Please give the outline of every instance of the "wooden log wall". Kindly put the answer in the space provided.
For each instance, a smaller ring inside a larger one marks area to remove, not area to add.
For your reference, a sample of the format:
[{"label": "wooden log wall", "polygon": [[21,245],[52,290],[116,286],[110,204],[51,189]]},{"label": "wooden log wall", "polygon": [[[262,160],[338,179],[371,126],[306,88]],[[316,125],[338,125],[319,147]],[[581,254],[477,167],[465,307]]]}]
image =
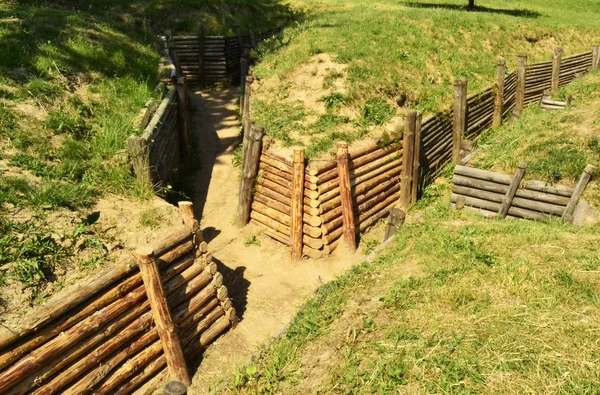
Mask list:
[{"label": "wooden log wall", "polygon": [[465,138],[475,142],[481,133],[492,125],[494,110],[495,96],[493,86],[481,92],[467,97],[467,116]]},{"label": "wooden log wall", "polygon": [[[400,195],[400,175],[402,167],[402,149],[396,146],[382,147],[377,143],[362,149],[351,151],[349,156],[350,182],[355,225],[358,233],[364,231],[386,215],[388,211],[397,201]],[[303,220],[303,254],[315,259],[332,252],[338,245],[344,233],[342,210],[337,160],[309,163],[305,170]],[[285,244],[290,246],[292,164],[290,160],[268,152],[262,152],[259,176],[252,206],[251,221],[265,229],[265,234]]]},{"label": "wooden log wall", "polygon": [[[204,82],[208,84],[215,83],[232,83],[239,84],[241,71],[240,62],[244,48],[252,46],[250,34],[230,36],[203,36],[201,51],[199,35],[179,35],[170,37],[169,46],[179,60],[181,70],[180,74],[185,75],[190,83],[197,83]],[[255,34],[255,45],[281,32],[282,28],[279,27]],[[198,61],[202,58],[202,66]]]},{"label": "wooden log wall", "polygon": [[185,143],[181,138],[181,132],[183,127],[182,118],[179,113],[181,111],[188,111],[187,108],[179,108],[179,102],[177,94],[177,89],[174,85],[168,92],[143,134],[141,138],[146,140],[148,144],[149,165],[151,170],[152,185],[173,186],[178,182],[179,171],[182,166],[182,158],[189,147],[185,147]]},{"label": "wooden log wall", "polygon": [[571,82],[576,78],[576,74],[581,73],[585,73],[592,68],[593,54],[592,52],[589,52],[581,54],[562,58],[560,69],[559,83],[559,87],[565,86]]},{"label": "wooden log wall", "polygon": [[[143,387],[141,393],[151,393],[161,385],[167,377],[167,362],[143,281],[136,259],[132,257],[119,263],[62,297],[52,299],[40,310],[28,317],[19,326],[0,328],[0,394],[79,394],[93,392],[99,394],[115,393],[130,394]],[[218,336],[236,323],[237,319],[223,283],[223,276],[218,272],[197,225],[192,228],[186,226],[153,247],[166,301],[186,358],[191,361]]]},{"label": "wooden log wall", "polygon": [[[549,185],[542,181],[528,181],[520,183],[520,187],[516,189],[511,201],[507,203],[508,211],[503,206],[503,202],[507,202],[507,193],[511,188],[512,176],[458,165],[455,168],[451,200],[453,207],[462,206],[477,210],[488,217],[494,218],[505,214],[510,218],[521,218],[542,221],[546,221],[553,217],[558,218],[562,217],[574,191],[571,187],[556,185]],[[522,178],[525,165],[521,165],[522,171],[516,173],[516,177]]]},{"label": "wooden log wall", "polygon": [[418,182],[424,186],[430,181],[438,177],[446,165],[451,161],[452,157],[453,141],[453,115],[451,111],[446,113],[439,113],[433,116],[430,116],[423,120],[421,131],[421,165],[422,169],[421,176],[425,179]]}]

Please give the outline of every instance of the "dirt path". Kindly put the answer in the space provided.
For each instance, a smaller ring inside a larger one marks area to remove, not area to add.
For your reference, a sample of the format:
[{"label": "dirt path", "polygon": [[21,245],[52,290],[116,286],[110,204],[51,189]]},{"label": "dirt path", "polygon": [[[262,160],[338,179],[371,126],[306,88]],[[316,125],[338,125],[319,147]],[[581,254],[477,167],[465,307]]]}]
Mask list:
[{"label": "dirt path", "polygon": [[239,92],[237,87],[216,92],[196,92],[190,99],[192,107],[192,124],[195,141],[194,152],[199,155],[196,171],[191,174],[186,182],[194,200],[197,216],[201,218],[205,238],[223,275],[241,321],[238,326],[209,347],[194,377],[190,394],[203,394],[208,392],[210,386],[232,374],[236,368],[244,364],[261,344],[279,332],[291,319],[299,306],[322,283],[330,280],[353,264],[360,262],[363,257],[360,253],[350,254],[340,250],[332,257],[315,261],[290,262],[287,248],[265,236],[258,236],[261,246],[252,245],[246,246],[244,242],[261,230],[251,224],[241,230],[233,226],[238,196],[239,169],[232,167],[232,158],[239,141],[240,130],[236,102]]}]

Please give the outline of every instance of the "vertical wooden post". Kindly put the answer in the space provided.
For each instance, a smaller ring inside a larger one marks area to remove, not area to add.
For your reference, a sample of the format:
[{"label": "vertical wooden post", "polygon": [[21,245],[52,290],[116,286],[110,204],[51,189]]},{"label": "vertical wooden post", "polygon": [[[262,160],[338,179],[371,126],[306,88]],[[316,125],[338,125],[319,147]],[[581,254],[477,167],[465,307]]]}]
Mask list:
[{"label": "vertical wooden post", "polygon": [[422,115],[422,111],[417,111],[415,122],[414,146],[413,163],[412,181],[411,190],[411,202],[414,203],[417,201],[418,197],[420,181],[420,168],[421,146],[421,135]]},{"label": "vertical wooden post", "polygon": [[201,22],[198,25],[198,48],[199,54],[199,83],[201,87],[205,85],[204,50],[204,28]]},{"label": "vertical wooden post", "polygon": [[596,70],[600,69],[600,45],[596,45],[593,49],[592,56],[592,65],[591,70]]},{"label": "vertical wooden post", "polygon": [[411,189],[414,160],[414,149],[416,121],[417,112],[413,110],[409,110],[406,115],[405,120],[405,127],[403,139],[403,147],[402,166],[400,200],[399,204],[401,209],[406,212],[410,204],[412,194]]},{"label": "vertical wooden post", "polygon": [[461,142],[464,137],[466,126],[466,108],[467,78],[463,77],[455,81],[454,86],[454,97],[453,120],[453,160],[456,164],[459,159]]},{"label": "vertical wooden post", "polygon": [[257,44],[254,31],[251,26],[249,29],[250,44],[252,49],[256,48]]},{"label": "vertical wooden post", "polygon": [[524,176],[527,166],[525,162],[521,162],[515,174],[503,199],[498,213],[498,218],[505,218],[511,205],[518,188]]},{"label": "vertical wooden post", "polygon": [[244,45],[240,27],[239,25],[235,25],[234,28],[235,33],[237,38],[240,54],[240,56],[244,49]]},{"label": "vertical wooden post", "polygon": [[504,91],[505,79],[505,67],[506,63],[505,59],[499,59],[497,66],[496,78],[495,93],[495,99],[493,119],[492,125],[495,129],[500,126],[502,122],[503,106]]},{"label": "vertical wooden post", "polygon": [[138,181],[143,185],[151,186],[152,184],[151,170],[149,162],[149,157],[147,140],[144,138],[136,136],[132,136],[127,139],[128,153],[133,169],[135,175]]},{"label": "vertical wooden post", "polygon": [[169,375],[173,378],[187,385],[191,385],[191,381],[175,325],[172,319],[167,303],[154,253],[151,248],[146,248],[137,251],[135,254],[156,327],[162,346],[168,369]]},{"label": "vertical wooden post", "polygon": [[356,238],[356,230],[354,218],[354,211],[350,181],[349,157],[347,144],[343,143],[338,145],[337,158],[338,175],[340,191],[342,213],[344,232],[344,239],[347,246],[353,251],[355,251],[357,247]]},{"label": "vertical wooden post", "polygon": [[552,95],[558,90],[559,86],[560,72],[561,69],[562,55],[563,50],[560,46],[554,49],[552,69],[551,90]]},{"label": "vertical wooden post", "polygon": [[564,221],[573,222],[573,213],[579,200],[595,171],[595,167],[591,165],[587,165],[582,174],[568,203],[562,217]]},{"label": "vertical wooden post", "polygon": [[248,140],[248,146],[246,150],[246,154],[243,158],[242,169],[242,174],[239,193],[239,200],[236,223],[238,227],[243,227],[249,222],[251,208],[253,189],[255,179],[258,173],[262,144],[262,139],[264,135],[264,128],[257,125],[252,125]]},{"label": "vertical wooden post", "polygon": [[240,60],[240,78],[242,90],[242,98],[241,109],[244,105],[244,96],[246,92],[245,84],[249,69],[249,49],[244,48]]},{"label": "vertical wooden post", "polygon": [[516,117],[520,117],[523,111],[524,105],[524,99],[526,78],[527,56],[526,54],[520,54],[518,58],[517,81],[515,101],[515,107],[513,113]]},{"label": "vertical wooden post", "polygon": [[252,76],[247,76],[244,85],[244,92],[242,112],[243,141],[242,146],[243,157],[245,156],[248,144],[248,136],[250,132],[251,127],[250,108],[250,104],[251,86],[254,80]]},{"label": "vertical wooden post", "polygon": [[180,127],[180,140],[183,146],[184,158],[187,161],[191,155],[191,133],[189,113],[189,108],[187,90],[187,80],[185,76],[181,78],[178,78],[176,88],[178,99],[178,111],[181,124]]},{"label": "vertical wooden post", "polygon": [[397,228],[404,222],[406,216],[405,212],[398,208],[391,208],[386,229],[383,242],[387,241],[391,237],[392,237]]},{"label": "vertical wooden post", "polygon": [[304,199],[305,155],[304,149],[295,149],[293,152],[293,169],[292,188],[291,217],[291,227],[290,231],[291,237],[291,257],[293,261],[297,261],[302,258],[303,240],[303,204]]}]

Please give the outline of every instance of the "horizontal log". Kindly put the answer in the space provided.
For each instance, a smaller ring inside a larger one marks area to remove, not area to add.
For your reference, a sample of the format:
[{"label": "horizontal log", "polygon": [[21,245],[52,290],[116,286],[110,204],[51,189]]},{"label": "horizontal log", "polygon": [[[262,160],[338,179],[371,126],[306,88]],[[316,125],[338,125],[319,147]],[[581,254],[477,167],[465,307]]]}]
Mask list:
[{"label": "horizontal log", "polygon": [[[508,215],[520,218],[529,219],[545,222],[550,218],[546,215],[533,211],[515,207],[509,207]],[[500,207],[500,203],[492,202],[485,200],[471,197],[467,196],[464,196],[465,202],[465,206],[469,206],[495,212],[499,212],[498,211]],[[451,196],[451,202],[456,203],[459,195],[453,193]]]},{"label": "horizontal log", "polygon": [[[291,186],[292,178],[292,174],[270,165],[264,161],[260,161],[259,168],[261,171],[270,173],[276,176],[281,180],[286,180]],[[304,185],[309,191],[313,191],[317,190],[317,185],[308,181],[305,181]],[[310,192],[308,196],[314,196],[316,195]]]},{"label": "horizontal log", "polygon": [[390,196],[385,200],[381,202],[372,208],[368,211],[360,215],[358,221],[360,224],[359,229],[362,233],[368,228],[374,225],[377,221],[385,216],[389,213],[389,209],[393,207],[397,202],[400,196],[399,192]]},{"label": "horizontal log", "polygon": [[470,168],[462,165],[457,165],[455,168],[455,174],[478,179],[486,181],[490,181],[498,183],[503,184],[509,185],[511,181],[511,176],[478,169],[474,168]]},{"label": "horizontal log", "polygon": [[[470,178],[458,175],[455,175],[452,180],[453,184],[501,194],[505,195],[508,190],[508,185],[502,184]],[[515,196],[521,198],[543,202],[561,206],[566,206],[570,198],[526,189],[518,189]]]},{"label": "horizontal log", "polygon": [[[291,216],[283,213],[272,208],[260,202],[255,200],[252,205],[252,209],[255,210],[271,219],[280,223],[287,227],[291,227]],[[312,226],[305,223],[303,225],[303,233],[313,238],[320,238],[321,236],[320,224],[316,226]]]},{"label": "horizontal log", "polygon": [[126,395],[130,394],[143,385],[144,386],[140,388],[141,394],[148,395],[154,394],[157,390],[165,384],[168,378],[168,371],[166,367],[166,360],[163,355],[149,364],[138,374],[132,377],[125,383],[118,388],[114,393],[114,395]]},{"label": "horizontal log", "polygon": [[271,155],[267,153],[263,153],[260,158],[261,164],[266,164],[290,175],[292,175],[292,167],[284,161],[276,159],[276,158]]},{"label": "horizontal log", "polygon": [[556,195],[566,197],[570,197],[573,193],[574,189],[571,187],[559,185],[549,185],[542,181],[526,181],[523,185],[524,188],[533,191],[542,192]]},{"label": "horizontal log", "polygon": [[[254,200],[260,203],[278,211],[286,215],[291,216],[291,201],[289,205],[288,205],[274,199],[270,196],[265,194],[259,193],[254,195]],[[312,215],[305,212],[303,218],[304,223],[314,227],[315,226],[317,227],[321,225],[322,221],[320,215]],[[305,206],[305,208],[310,209],[310,208]]]},{"label": "horizontal log", "polygon": [[[262,225],[266,227],[274,230],[284,235],[289,237],[290,233],[290,227],[256,210],[251,211],[251,218],[258,222]],[[318,249],[322,246],[322,240],[319,238],[314,238],[307,234],[303,234],[303,243],[313,248]],[[317,228],[319,232],[319,237],[320,237],[320,228]]]}]

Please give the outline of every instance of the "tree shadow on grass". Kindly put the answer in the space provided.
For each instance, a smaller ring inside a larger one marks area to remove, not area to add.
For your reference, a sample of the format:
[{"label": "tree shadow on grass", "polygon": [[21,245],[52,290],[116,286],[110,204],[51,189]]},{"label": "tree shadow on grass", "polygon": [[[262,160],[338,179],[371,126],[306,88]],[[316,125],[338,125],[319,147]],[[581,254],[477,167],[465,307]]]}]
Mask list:
[{"label": "tree shadow on grass", "polygon": [[413,8],[434,9],[444,9],[456,11],[462,11],[486,13],[509,15],[510,16],[525,18],[538,18],[543,15],[536,11],[525,9],[498,9],[475,5],[473,8],[468,8],[467,4],[461,5],[446,3],[423,3],[411,1],[403,3],[407,6]]}]

